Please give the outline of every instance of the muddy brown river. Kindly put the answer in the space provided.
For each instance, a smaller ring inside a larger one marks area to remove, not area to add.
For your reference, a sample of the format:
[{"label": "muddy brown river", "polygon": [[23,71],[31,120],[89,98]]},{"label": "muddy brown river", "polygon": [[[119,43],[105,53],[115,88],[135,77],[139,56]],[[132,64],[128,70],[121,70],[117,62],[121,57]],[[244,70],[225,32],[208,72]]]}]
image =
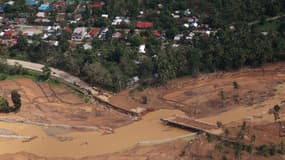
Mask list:
[{"label": "muddy brown river", "polygon": [[22,140],[16,139],[0,139],[0,154],[10,153],[14,153],[23,151],[41,156],[50,157],[77,157],[91,156],[122,151],[132,147],[138,143],[144,141],[161,140],[169,138],[173,138],[179,136],[189,134],[189,132],[182,130],[166,126],[161,123],[159,119],[164,117],[168,117],[174,115],[184,115],[184,113],[180,111],[170,110],[159,110],[148,114],[142,118],[143,119],[126,126],[116,129],[113,134],[105,135],[100,132],[79,132],[63,133],[58,136],[65,141],[61,141],[57,138],[52,136],[48,136],[42,127],[30,125],[13,123],[0,123],[0,128],[6,129],[14,132],[20,135],[37,136],[37,138],[29,142],[22,142]]}]

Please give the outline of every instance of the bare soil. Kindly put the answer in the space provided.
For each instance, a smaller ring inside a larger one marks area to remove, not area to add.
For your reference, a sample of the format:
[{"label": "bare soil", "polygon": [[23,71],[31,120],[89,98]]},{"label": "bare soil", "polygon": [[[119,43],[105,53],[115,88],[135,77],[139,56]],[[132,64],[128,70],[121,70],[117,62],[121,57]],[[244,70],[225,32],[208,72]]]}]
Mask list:
[{"label": "bare soil", "polygon": [[[180,78],[169,82],[165,85],[146,89],[140,92],[129,93],[130,89],[128,91],[124,91],[114,96],[110,99],[111,103],[115,103],[127,108],[137,107],[138,106],[156,109],[165,108],[173,108],[181,110],[187,113],[189,116],[199,118],[213,115],[243,106],[248,107],[264,102],[275,96],[277,86],[284,83],[285,77],[284,70],[285,72],[285,63],[278,63],[271,65],[267,65],[262,68],[245,68],[238,71],[226,72],[220,72],[209,74],[200,75],[195,78],[191,77]],[[147,96],[148,102],[146,105],[141,104],[141,100],[143,96]],[[237,82],[238,88],[234,89],[233,82]],[[223,91],[224,97],[220,96]]]},{"label": "bare soil", "polygon": [[[0,81],[0,92],[1,96],[6,96],[10,101],[10,94],[12,90],[18,90],[21,95],[22,99],[22,106],[20,111],[16,114],[12,113],[7,115],[8,114],[0,114],[2,116],[9,117],[22,118],[28,120],[45,123],[76,125],[96,126],[116,128],[127,124],[131,121],[130,117],[124,114],[103,107],[98,104],[88,104],[83,101],[83,97],[79,95],[74,91],[64,85],[34,82],[33,80],[29,79],[19,79],[15,80],[10,80]],[[11,100],[9,104],[12,104]]]},{"label": "bare soil", "polygon": [[[125,90],[110,98],[111,103],[130,109],[134,109],[138,107],[157,110],[160,109],[177,109],[183,111],[191,118],[197,118],[204,122],[215,123],[220,120],[225,126],[229,128],[231,137],[235,137],[238,131],[242,121],[247,120],[250,127],[244,138],[245,143],[250,143],[250,135],[256,135],[255,146],[273,143],[278,144],[283,138],[279,134],[279,126],[274,121],[273,116],[269,111],[274,105],[284,101],[285,93],[285,63],[275,63],[277,64],[267,65],[262,68],[245,68],[238,71],[226,72],[220,72],[194,77],[190,77],[180,78],[169,82],[162,86],[149,88],[142,91],[129,93],[132,89]],[[0,81],[0,93],[9,97],[11,89],[18,89],[23,96],[23,108],[17,115],[11,114],[8,116],[27,118],[35,121],[82,125],[99,125],[115,127],[119,127],[128,123],[130,118],[114,111],[110,111],[101,107],[83,103],[82,99],[74,94],[68,88],[44,84],[38,84],[30,80],[24,79],[8,81]],[[215,143],[209,143],[205,135],[200,135],[198,138],[191,142],[184,140],[178,140],[161,144],[144,146],[137,145],[126,150],[114,153],[110,153],[98,156],[89,156],[82,158],[72,158],[75,160],[86,160],[90,159],[107,160],[149,159],[184,160],[192,159],[207,160],[212,159],[219,160],[223,154],[229,159],[234,159],[234,153],[233,149],[227,148],[222,153],[215,150]],[[121,138],[133,137],[132,133],[138,133],[145,132],[150,135],[145,136],[151,138],[151,131],[156,130],[143,125],[156,121],[153,119],[144,119],[144,122],[139,121],[139,130],[135,124],[131,126],[132,132],[129,131],[129,126],[118,128],[116,132],[121,133],[113,136],[123,144]],[[56,160],[65,158],[46,158],[23,152],[15,154],[10,154],[0,155],[0,159],[37,159]],[[285,159],[285,157],[280,155],[265,157],[255,154],[257,153],[249,154],[243,151],[242,159],[255,160],[260,160],[267,159],[278,160]],[[79,139],[81,144],[88,146],[97,147],[96,143],[104,138],[108,138],[103,141],[108,141],[109,137],[102,137],[86,144],[81,143],[86,139],[80,139],[82,133],[69,134]],[[281,105],[281,120],[285,120],[285,107]],[[155,122],[157,127],[160,128],[159,137],[165,129]],[[147,96],[147,104],[142,104],[142,97]],[[104,144],[105,148],[116,144],[114,139],[114,143]],[[239,88],[234,88],[233,82],[237,82]],[[175,130],[175,135],[181,135]],[[168,132],[163,137],[170,136]],[[156,117],[156,119],[168,117]],[[59,134],[64,131],[58,130]],[[90,137],[95,136],[90,133]],[[62,142],[72,144],[72,142]]]}]

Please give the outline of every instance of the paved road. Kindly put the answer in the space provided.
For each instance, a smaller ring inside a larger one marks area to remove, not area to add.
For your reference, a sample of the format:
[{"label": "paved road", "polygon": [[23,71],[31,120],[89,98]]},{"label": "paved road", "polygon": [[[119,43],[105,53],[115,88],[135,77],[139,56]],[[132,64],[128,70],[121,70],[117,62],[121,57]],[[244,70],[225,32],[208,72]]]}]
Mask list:
[{"label": "paved road", "polygon": [[[50,68],[52,72],[51,75],[58,78],[62,79],[66,82],[70,84],[78,86],[82,89],[89,91],[95,97],[108,102],[109,98],[113,95],[112,94],[106,91],[100,89],[100,91],[99,93],[99,89],[96,88],[91,86],[79,78],[72,75],[68,73],[52,67]],[[36,63],[29,62],[20,60],[11,59],[7,59],[7,64],[10,65],[20,64],[24,68],[31,69],[29,70],[41,71],[44,66],[44,65]]]},{"label": "paved road", "polygon": [[[70,74],[60,70],[51,67],[52,74],[51,75],[58,78],[62,79],[71,84],[77,83],[75,84],[77,84],[81,87],[85,89],[92,90],[92,87],[88,85],[88,84],[81,80],[77,77],[70,75]],[[7,64],[9,65],[13,65],[18,64],[22,65],[23,68],[25,68],[37,71],[43,71],[40,69],[44,67],[45,66],[41,64],[24,61],[11,59],[7,59]]]},{"label": "paved road", "polygon": [[[269,22],[270,21],[274,21],[280,19],[280,18],[285,17],[285,14],[281,15],[280,15],[272,17],[267,18],[265,21]],[[257,21],[253,21],[249,23],[248,24],[248,25],[252,25],[262,22],[259,20],[255,20]]]},{"label": "paved road", "polygon": [[[53,68],[51,67],[52,74],[51,75],[58,78],[62,79],[68,83],[73,85],[75,84],[81,88],[83,90],[91,92],[91,94],[95,100],[99,100],[99,102],[105,106],[116,110],[120,112],[129,114],[137,116],[138,113],[134,112],[119,106],[112,104],[109,103],[109,99],[112,95],[112,94],[106,91],[100,89],[100,90],[89,85],[77,77],[74,76],[68,73],[55,68]],[[36,63],[29,62],[20,60],[11,59],[7,59],[7,64],[10,65],[20,64],[24,68],[37,71],[42,71],[42,69],[40,69],[44,67],[44,65]]]}]

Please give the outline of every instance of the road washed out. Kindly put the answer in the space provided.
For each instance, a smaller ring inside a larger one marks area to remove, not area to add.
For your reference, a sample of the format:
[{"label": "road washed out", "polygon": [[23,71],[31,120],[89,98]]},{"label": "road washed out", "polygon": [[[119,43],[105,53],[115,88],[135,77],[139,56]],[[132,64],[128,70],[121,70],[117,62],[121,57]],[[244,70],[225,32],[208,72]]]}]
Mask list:
[{"label": "road washed out", "polygon": [[47,128],[32,125],[0,122],[0,128],[6,129],[16,133],[19,135],[36,136],[37,138],[27,142],[17,139],[8,139],[0,138],[0,154],[10,153],[14,153],[23,151],[41,156],[50,157],[81,157],[93,155],[97,155],[121,151],[129,148],[140,142],[145,141],[160,140],[179,136],[189,134],[189,132],[182,130],[169,127],[162,124],[161,125],[160,118],[167,117],[174,115],[185,115],[181,111],[167,110],[160,110],[150,113],[145,116],[141,120],[115,130],[115,133],[106,135],[98,131],[88,132],[63,132],[53,136],[48,136],[45,130]]}]

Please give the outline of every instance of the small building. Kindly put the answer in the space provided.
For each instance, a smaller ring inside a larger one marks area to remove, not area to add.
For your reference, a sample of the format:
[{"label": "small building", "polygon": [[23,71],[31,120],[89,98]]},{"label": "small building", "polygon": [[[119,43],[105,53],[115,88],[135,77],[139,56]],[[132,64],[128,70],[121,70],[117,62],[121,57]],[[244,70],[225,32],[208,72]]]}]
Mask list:
[{"label": "small building", "polygon": [[140,45],[139,48],[139,53],[146,53],[145,49],[146,47],[146,45],[144,44],[142,45]]},{"label": "small building", "polygon": [[130,18],[128,17],[117,16],[113,19],[112,24],[113,25],[117,25],[115,26],[119,25],[124,24],[129,24],[130,22]]},{"label": "small building", "polygon": [[108,18],[110,16],[107,14],[102,14],[101,17],[104,18]]},{"label": "small building", "polygon": [[103,2],[95,2],[90,4],[90,8],[101,8],[106,4]]},{"label": "small building", "polygon": [[99,28],[92,28],[88,34],[92,37],[94,37],[98,35],[101,29]]},{"label": "small building", "polygon": [[122,37],[122,33],[118,32],[115,32],[112,36],[112,38],[117,39],[121,38]]},{"label": "small building", "polygon": [[17,31],[16,33],[15,31],[11,29],[8,29],[4,31],[4,35],[3,36],[7,38],[9,38],[13,37],[17,35]]},{"label": "small building", "polygon": [[65,20],[65,13],[57,13],[56,17],[56,21],[59,22],[64,22]]},{"label": "small building", "polygon": [[38,8],[39,11],[50,11],[51,9],[51,8],[50,4],[41,4]]},{"label": "small building", "polygon": [[184,35],[183,34],[179,34],[175,36],[174,39],[176,41],[180,41]]},{"label": "small building", "polygon": [[53,5],[52,3],[53,7],[58,8],[65,7],[65,2],[60,1],[56,1],[58,2],[54,2]]},{"label": "small building", "polygon": [[0,13],[4,13],[4,7],[2,6],[0,6]]},{"label": "small building", "polygon": [[79,27],[75,28],[75,29],[72,35],[72,40],[78,41],[82,41],[85,37],[85,36],[87,33],[87,28],[85,27]]},{"label": "small building", "polygon": [[153,27],[153,23],[148,21],[139,21],[138,23],[137,21],[136,27],[139,28],[149,28]]},{"label": "small building", "polygon": [[34,0],[26,0],[26,4],[29,6],[34,6],[38,4],[38,1]]},{"label": "small building", "polygon": [[38,12],[36,15],[37,18],[45,18],[45,12]]},{"label": "small building", "polygon": [[86,43],[83,45],[84,50],[91,50],[92,48],[92,46],[90,44]]}]

